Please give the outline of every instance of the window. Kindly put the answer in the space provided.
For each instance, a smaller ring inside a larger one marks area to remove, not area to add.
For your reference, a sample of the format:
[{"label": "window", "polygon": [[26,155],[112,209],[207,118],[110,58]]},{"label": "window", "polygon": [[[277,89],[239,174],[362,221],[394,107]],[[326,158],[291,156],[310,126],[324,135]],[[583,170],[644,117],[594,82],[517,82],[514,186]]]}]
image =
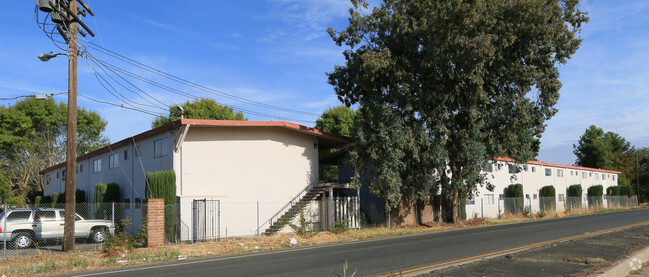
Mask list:
[{"label": "window", "polygon": [[570,176],[573,176],[574,171],[571,170],[570,172]]},{"label": "window", "polygon": [[532,171],[532,172],[536,172],[536,168],[535,167],[531,167]]},{"label": "window", "polygon": [[515,165],[509,164],[508,167],[509,173],[512,174],[518,173],[519,171],[518,167]]},{"label": "window", "polygon": [[546,168],[545,171],[545,176],[551,176],[552,170],[550,168]]},{"label": "window", "polygon": [[60,172],[57,171],[56,174],[56,179],[59,179],[60,177]]},{"label": "window", "polygon": [[606,180],[606,175],[604,174],[602,174],[602,180]]},{"label": "window", "polygon": [[124,154],[124,160],[128,160],[130,156],[130,151],[131,150],[127,149],[125,150],[123,156]]},{"label": "window", "polygon": [[484,198],[484,204],[487,205],[491,205],[495,203],[494,200],[494,194],[485,194],[483,200]]},{"label": "window", "polygon": [[83,164],[77,164],[76,167],[76,172],[79,173],[83,172]]},{"label": "window", "polygon": [[589,172],[588,177],[592,177],[592,172]]},{"label": "window", "polygon": [[62,172],[62,181],[65,181],[66,179],[66,170],[62,170],[61,174]]},{"label": "window", "polygon": [[557,169],[557,177],[563,177],[563,170],[559,169]]},{"label": "window", "polygon": [[56,216],[55,211],[51,210],[37,210],[35,214],[34,220],[41,221],[54,221],[56,220]]},{"label": "window", "polygon": [[497,165],[497,169],[500,170],[502,169],[502,165],[504,164],[498,163]]},{"label": "window", "polygon": [[615,182],[616,177],[614,174],[612,177],[613,182],[614,180]]},{"label": "window", "polygon": [[[59,218],[60,216],[61,220],[64,220],[65,218],[65,211],[59,211]],[[82,218],[77,214],[75,214],[75,221],[81,220]]]},{"label": "window", "polygon": [[168,138],[164,138],[154,141],[154,158],[162,157],[168,155]]},{"label": "window", "polygon": [[102,171],[101,160],[102,159],[98,159],[93,161],[93,173],[97,173]]},{"label": "window", "polygon": [[125,207],[126,209],[130,209],[130,200],[129,198],[125,198],[124,201]]},{"label": "window", "polygon": [[582,179],[585,179],[587,177],[587,173],[586,172],[582,172]]},{"label": "window", "polygon": [[141,198],[135,198],[135,208],[137,209],[141,209],[142,203]]},{"label": "window", "polygon": [[593,179],[598,179],[599,178],[598,173],[594,173],[593,177],[595,178]]},{"label": "window", "polygon": [[538,195],[537,197],[537,194],[533,194],[533,199],[537,199]]},{"label": "window", "polygon": [[565,198],[564,194],[558,194],[558,198],[559,200],[557,201],[562,202],[564,202],[565,199],[564,196]]},{"label": "window", "polygon": [[484,164],[483,169],[484,172],[493,172],[493,164],[489,162],[488,162]]},{"label": "window", "polygon": [[499,194],[499,200],[505,199],[504,198],[504,194]]},{"label": "window", "polygon": [[31,211],[14,211],[8,215],[7,220],[8,222],[15,221],[24,221],[29,219],[31,215]]},{"label": "window", "polygon": [[524,165],[523,168],[525,172],[528,172],[528,166],[526,165]]},{"label": "window", "polygon": [[109,168],[117,168],[119,165],[119,158],[118,154],[114,154],[109,156]]}]

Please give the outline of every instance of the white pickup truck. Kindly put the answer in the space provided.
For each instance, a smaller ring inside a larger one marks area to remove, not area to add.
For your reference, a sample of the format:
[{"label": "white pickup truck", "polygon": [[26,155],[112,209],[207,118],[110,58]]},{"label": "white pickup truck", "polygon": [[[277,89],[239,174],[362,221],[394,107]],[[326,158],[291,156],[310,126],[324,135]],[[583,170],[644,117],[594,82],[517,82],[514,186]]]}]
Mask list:
[{"label": "white pickup truck", "polygon": [[[0,244],[6,239],[9,243],[10,242],[18,249],[27,248],[31,246],[35,240],[39,240],[62,238],[64,235],[64,226],[65,210],[52,208],[20,208],[18,209],[13,209],[0,213]],[[87,238],[96,243],[100,243],[104,241],[106,234],[113,234],[115,230],[114,223],[108,220],[87,220],[75,213],[75,238]]]}]

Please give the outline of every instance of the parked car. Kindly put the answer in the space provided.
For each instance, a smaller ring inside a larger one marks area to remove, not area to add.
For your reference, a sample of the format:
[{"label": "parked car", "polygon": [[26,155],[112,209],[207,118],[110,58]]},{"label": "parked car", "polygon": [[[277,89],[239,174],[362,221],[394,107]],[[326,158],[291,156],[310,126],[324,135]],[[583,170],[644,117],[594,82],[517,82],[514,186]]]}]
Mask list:
[{"label": "parked car", "polygon": [[[0,243],[6,236],[7,241],[13,242],[14,246],[19,249],[31,247],[35,240],[40,241],[48,239],[64,238],[64,226],[65,210],[52,208],[20,208],[18,209],[13,209],[0,213]],[[75,238],[86,238],[95,243],[100,243],[104,241],[106,234],[113,234],[115,230],[115,224],[108,220],[87,220],[75,213]]]}]

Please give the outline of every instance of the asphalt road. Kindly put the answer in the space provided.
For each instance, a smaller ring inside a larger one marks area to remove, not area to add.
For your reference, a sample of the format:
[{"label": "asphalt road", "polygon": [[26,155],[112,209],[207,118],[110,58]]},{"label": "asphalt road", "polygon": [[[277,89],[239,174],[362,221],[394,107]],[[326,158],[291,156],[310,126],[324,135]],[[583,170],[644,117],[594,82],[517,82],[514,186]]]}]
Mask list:
[{"label": "asphalt road", "polygon": [[126,268],[102,272],[88,272],[78,276],[185,276],[189,277],[210,276],[342,276],[342,266],[347,260],[349,267],[347,276],[356,271],[356,276],[373,276],[399,272],[500,251],[613,228],[649,221],[649,210],[610,213],[506,225],[501,225],[436,233],[325,246],[220,258],[198,259],[140,267]]}]

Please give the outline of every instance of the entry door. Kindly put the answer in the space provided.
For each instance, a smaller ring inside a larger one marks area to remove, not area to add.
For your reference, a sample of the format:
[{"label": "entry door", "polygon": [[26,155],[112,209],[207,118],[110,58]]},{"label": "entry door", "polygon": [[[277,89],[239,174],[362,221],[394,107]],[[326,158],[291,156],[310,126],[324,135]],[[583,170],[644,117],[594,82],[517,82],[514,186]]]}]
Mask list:
[{"label": "entry door", "polygon": [[193,200],[193,240],[196,241],[206,240],[206,199],[200,200]]},{"label": "entry door", "polygon": [[34,226],[34,231],[37,238],[42,239],[59,238],[63,236],[63,228],[64,222],[61,220],[57,220],[54,210],[40,210],[35,213],[33,228]]}]

